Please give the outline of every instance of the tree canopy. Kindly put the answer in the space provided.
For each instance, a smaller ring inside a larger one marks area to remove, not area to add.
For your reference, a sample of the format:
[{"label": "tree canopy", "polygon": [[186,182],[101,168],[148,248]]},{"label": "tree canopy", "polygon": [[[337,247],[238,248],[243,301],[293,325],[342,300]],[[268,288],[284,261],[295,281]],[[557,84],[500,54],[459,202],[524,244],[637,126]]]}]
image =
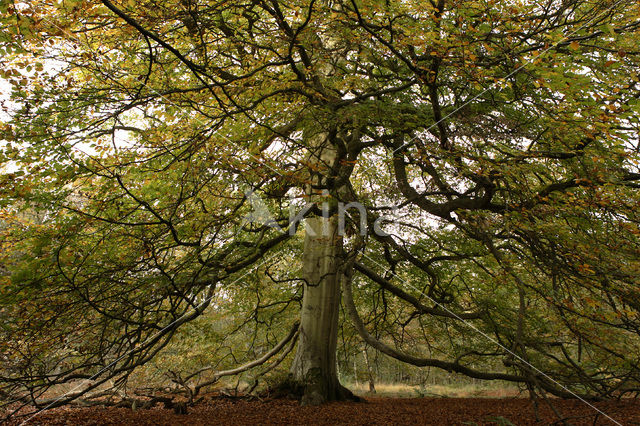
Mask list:
[{"label": "tree canopy", "polygon": [[[640,384],[640,184],[638,127],[640,8],[638,2],[602,0],[438,0],[285,0],[215,1],[205,0],[34,0],[0,5],[0,78],[12,86],[1,131],[0,251],[0,397],[57,406],[111,383],[122,383],[138,367],[167,352],[177,332],[189,322],[234,315],[254,331],[254,349],[266,364],[283,362],[290,339],[299,339],[297,366],[312,333],[304,314],[307,295],[335,287],[323,296],[341,310],[315,321],[350,330],[378,351],[409,364],[435,367],[481,379],[511,381],[560,396],[605,397],[638,391]],[[335,225],[338,208],[350,205],[340,237],[313,239],[313,230]],[[79,388],[51,402],[45,391],[64,383],[83,383]],[[308,229],[291,220],[291,211],[305,213]],[[247,220],[266,208],[272,221]],[[312,403],[345,395],[315,390],[325,396]]]}]

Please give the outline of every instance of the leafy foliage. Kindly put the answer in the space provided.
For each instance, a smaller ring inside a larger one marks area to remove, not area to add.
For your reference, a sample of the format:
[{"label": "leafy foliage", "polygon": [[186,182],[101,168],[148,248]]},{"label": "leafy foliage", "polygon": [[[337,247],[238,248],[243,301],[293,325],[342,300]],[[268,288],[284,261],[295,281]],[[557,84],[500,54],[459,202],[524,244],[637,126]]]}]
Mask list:
[{"label": "leafy foliage", "polygon": [[[185,323],[212,318],[222,328],[200,332],[222,346],[229,337],[234,350],[218,354],[245,360],[262,354],[286,333],[301,303],[301,231],[288,233],[245,220],[252,208],[244,190],[254,188],[284,230],[289,229],[287,194],[300,206],[315,176],[322,175],[332,204],[358,202],[366,206],[369,224],[394,209],[396,218],[386,229],[390,235],[358,236],[358,217],[348,223],[344,257],[352,262],[355,306],[370,335],[402,354],[398,358],[483,378],[510,380],[559,395],[609,396],[637,390],[640,319],[638,183],[638,4],[624,1],[550,1],[544,4],[515,1],[260,1],[214,2],[205,0],[139,1],[35,1],[0,6],[2,78],[11,85],[11,115],[2,125],[0,300],[2,393],[38,398],[52,386],[91,378],[86,393],[114,379],[122,380],[155,357],[169,357],[181,344],[170,341]],[[319,167],[318,134],[338,153],[334,164]],[[197,337],[196,329],[182,329],[201,350],[219,352]],[[352,342],[356,330],[343,319],[343,342]],[[242,330],[238,342],[225,333]],[[54,402],[59,405],[79,396],[74,394]],[[252,328],[251,345],[243,340]]]}]

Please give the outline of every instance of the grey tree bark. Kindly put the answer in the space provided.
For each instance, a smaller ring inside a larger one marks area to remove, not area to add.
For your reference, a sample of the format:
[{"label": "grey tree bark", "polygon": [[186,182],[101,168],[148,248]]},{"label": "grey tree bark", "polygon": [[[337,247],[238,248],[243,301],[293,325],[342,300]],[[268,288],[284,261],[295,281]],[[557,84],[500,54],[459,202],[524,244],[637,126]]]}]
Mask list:
[{"label": "grey tree bark", "polygon": [[302,387],[302,404],[315,405],[328,401],[344,399],[343,391],[337,377],[336,356],[338,321],[340,296],[339,265],[342,246],[342,237],[338,234],[337,217],[328,218],[318,217],[307,219],[307,232],[305,238],[303,260],[304,291],[300,322],[300,332],[297,352],[291,368],[292,379]]},{"label": "grey tree bark", "polygon": [[[328,401],[355,398],[352,393],[340,385],[337,374],[336,357],[339,311],[341,293],[342,259],[343,237],[339,231],[339,223],[337,214],[331,216],[327,215],[305,218],[305,236],[303,256],[303,268],[304,290],[302,307],[300,315],[300,327],[297,350],[290,372],[290,382],[302,395],[302,405],[317,405]],[[336,151],[329,141],[326,133],[311,136],[311,145],[314,149],[310,157],[310,162],[315,163],[307,192],[311,201],[321,205],[326,200],[324,195],[320,195],[323,188],[329,189],[330,175],[336,160]]]},{"label": "grey tree bark", "polygon": [[367,374],[369,387],[369,393],[375,394],[376,392],[375,386],[375,382],[372,369],[369,358],[368,352],[366,346],[363,350],[364,359],[365,361],[365,365],[367,370]]}]

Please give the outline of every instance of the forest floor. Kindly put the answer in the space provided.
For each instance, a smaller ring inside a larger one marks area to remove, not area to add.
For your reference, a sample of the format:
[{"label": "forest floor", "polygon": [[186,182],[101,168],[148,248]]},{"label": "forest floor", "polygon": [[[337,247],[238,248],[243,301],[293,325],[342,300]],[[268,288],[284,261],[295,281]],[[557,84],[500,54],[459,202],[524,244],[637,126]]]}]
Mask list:
[{"label": "forest floor", "polygon": [[[282,425],[502,425],[536,425],[559,424],[584,425],[640,425],[640,400],[602,401],[593,404],[601,413],[579,400],[552,400],[556,414],[544,401],[540,402],[537,422],[533,403],[527,398],[395,398],[366,396],[366,403],[346,402],[332,403],[318,407],[301,407],[296,401],[283,399],[271,400],[256,400],[221,398],[209,398],[189,409],[187,414],[176,414],[171,410],[160,408],[132,410],[127,408],[76,408],[66,407],[54,409],[41,413],[29,420],[25,425]],[[566,423],[562,423],[558,415],[564,416]],[[12,424],[21,424],[22,420]]]}]

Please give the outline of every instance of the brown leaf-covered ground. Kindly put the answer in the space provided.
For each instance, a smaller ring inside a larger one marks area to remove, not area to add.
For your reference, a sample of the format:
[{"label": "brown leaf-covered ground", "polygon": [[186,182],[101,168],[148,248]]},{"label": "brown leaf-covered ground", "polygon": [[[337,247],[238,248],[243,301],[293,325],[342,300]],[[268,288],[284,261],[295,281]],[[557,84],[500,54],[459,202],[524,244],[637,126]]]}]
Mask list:
[{"label": "brown leaf-covered ground", "polygon": [[[331,425],[340,424],[347,425],[437,425],[512,424],[519,425],[562,424],[552,410],[542,402],[539,411],[541,420],[537,423],[531,400],[521,398],[390,398],[368,397],[365,403],[344,402],[332,403],[319,407],[301,407],[296,401],[280,399],[267,401],[215,398],[189,408],[187,415],[176,414],[171,410],[160,408],[133,411],[127,408],[60,408],[41,413],[27,423],[31,425],[267,425],[283,424],[304,425],[310,424]],[[573,400],[553,400],[556,410],[568,419],[566,424],[581,425],[603,425],[616,424],[581,401]],[[640,400],[623,400],[598,402],[593,405],[622,425],[640,425]]]}]

